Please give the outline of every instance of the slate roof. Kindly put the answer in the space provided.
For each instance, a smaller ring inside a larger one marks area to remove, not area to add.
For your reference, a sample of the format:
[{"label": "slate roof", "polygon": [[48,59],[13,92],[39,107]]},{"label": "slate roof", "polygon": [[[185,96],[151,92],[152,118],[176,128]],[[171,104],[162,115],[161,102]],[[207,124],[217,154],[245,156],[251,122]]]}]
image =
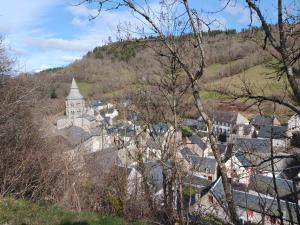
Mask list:
[{"label": "slate roof", "polygon": [[133,169],[132,167],[127,167],[122,165],[118,165],[116,169],[118,170],[118,173],[122,175],[127,177],[128,178],[130,174]]},{"label": "slate roof", "polygon": [[121,128],[117,130],[117,131],[120,136],[127,137],[134,137],[135,135],[135,134],[134,130],[128,127],[123,127],[125,128]]},{"label": "slate roof", "polygon": [[99,101],[94,101],[92,106],[95,107],[101,106],[105,106],[108,104],[106,102],[98,100]]},{"label": "slate roof", "polygon": [[225,153],[227,148],[227,144],[222,143],[218,143],[217,145],[218,149],[222,155],[223,154]]},{"label": "slate roof", "polygon": [[164,134],[170,129],[171,125],[167,123],[166,123],[158,122],[160,123],[153,124],[150,128],[150,133],[152,133],[154,135],[162,135]]},{"label": "slate roof", "polygon": [[[274,216],[279,216],[277,200],[273,197],[267,196],[262,194],[245,192],[241,191],[233,190],[233,199],[236,205],[237,206],[245,209],[249,209],[259,213],[263,213],[267,215]],[[280,205],[283,212],[283,216],[284,220],[297,222],[296,211],[296,204],[289,202],[280,200]],[[223,187],[221,176],[211,189],[211,192],[217,200],[221,203],[225,203],[225,195]],[[221,204],[225,207],[226,207],[226,204]]]},{"label": "slate roof", "polygon": [[182,155],[183,156],[193,155],[198,156],[196,154],[192,152],[190,148],[186,147],[184,147],[184,148],[180,150],[180,152]]},{"label": "slate roof", "polygon": [[[233,153],[235,156],[239,161],[243,167],[254,167],[260,170],[267,171],[271,171],[271,162],[270,157],[271,149],[270,145],[271,143],[269,139],[262,139],[242,138],[238,138],[236,142],[236,144],[235,149]],[[274,163],[275,169],[276,171],[280,171],[284,169],[286,165],[285,161],[287,160],[283,159],[277,158],[279,159],[274,159]],[[278,152],[274,152],[275,156]]]},{"label": "slate roof", "polygon": [[187,152],[183,152],[183,156],[187,161],[191,163],[193,167],[196,171],[205,173],[214,174],[216,170],[217,163],[215,159],[214,158],[206,157],[201,157],[195,154],[188,154]]},{"label": "slate roof", "polygon": [[183,182],[188,185],[190,184],[191,186],[196,187],[201,189],[206,187],[212,184],[213,182],[203,177],[194,175],[192,174],[188,174],[190,175],[185,176]]},{"label": "slate roof", "polygon": [[[264,194],[270,194],[274,196],[276,195],[275,189],[274,186],[273,177],[267,176],[260,174],[256,174],[251,178],[250,187],[251,189]],[[276,178],[276,183],[278,195],[281,197],[286,197],[291,196],[294,191],[293,186],[293,182],[290,180],[280,178]],[[296,185],[296,192],[298,192],[298,199],[300,196],[300,186]]]},{"label": "slate roof", "polygon": [[138,113],[134,112],[130,112],[129,114],[128,112],[127,120],[130,121],[134,122],[139,120],[140,119],[140,115]]},{"label": "slate roof", "polygon": [[213,114],[213,121],[216,122],[223,122],[231,124],[236,124],[238,113],[236,112],[232,112],[218,111],[214,111]]},{"label": "slate roof", "polygon": [[64,137],[72,146],[75,146],[89,139],[89,138],[93,135],[85,131],[81,128],[76,126],[71,126],[66,128],[58,130],[58,133]]},{"label": "slate roof", "polygon": [[157,192],[162,189],[163,186],[162,181],[163,181],[162,168],[159,162],[155,161],[147,161],[149,162],[145,162],[145,169],[146,177],[147,175],[149,181],[154,189],[155,192]]},{"label": "slate roof", "polygon": [[287,138],[286,131],[287,133],[287,126],[264,126],[262,127],[261,127],[259,132],[258,135],[259,138],[270,138],[272,137],[274,139],[283,139]]},{"label": "slate roof", "polygon": [[263,115],[257,115],[252,119],[251,124],[257,126],[262,126],[273,125],[273,118],[271,116]]},{"label": "slate roof", "polygon": [[118,149],[115,147],[110,147],[99,151],[98,151],[84,155],[84,160],[88,169],[89,172],[94,176],[99,176],[102,174],[111,172],[111,168],[117,165],[121,164],[121,160],[119,158],[118,153]]},{"label": "slate roof", "polygon": [[69,95],[65,98],[68,100],[83,100],[84,98],[80,93],[78,87],[74,78],[72,79],[72,83],[71,85]]},{"label": "slate roof", "polygon": [[271,144],[270,140],[266,139],[247,138],[237,138],[236,143],[235,149],[243,152],[256,153],[269,153],[270,151],[270,144]]},{"label": "slate roof", "polygon": [[183,125],[185,126],[189,126],[189,127],[193,126],[197,126],[199,123],[199,121],[195,119],[191,119],[187,118],[188,119],[184,119],[182,122]]},{"label": "slate roof", "polygon": [[82,118],[86,119],[91,122],[96,120],[95,117],[85,113],[85,114],[82,115]]},{"label": "slate roof", "polygon": [[203,150],[205,150],[207,147],[206,143],[197,135],[193,135],[187,138],[191,141],[191,144],[195,144],[200,148]]}]

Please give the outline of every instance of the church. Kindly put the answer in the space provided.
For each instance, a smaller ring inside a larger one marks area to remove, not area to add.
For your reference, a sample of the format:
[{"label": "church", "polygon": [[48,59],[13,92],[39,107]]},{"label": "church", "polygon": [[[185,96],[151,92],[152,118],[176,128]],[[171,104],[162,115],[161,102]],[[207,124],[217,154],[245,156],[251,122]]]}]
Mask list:
[{"label": "church", "polygon": [[65,99],[65,104],[66,108],[65,112],[65,116],[57,121],[57,129],[61,129],[66,128],[72,126],[80,127],[81,128],[87,132],[91,132],[93,129],[99,125],[99,122],[103,121],[103,119],[100,114],[96,115],[96,111],[91,108],[86,107],[85,104],[85,100],[84,98],[79,91],[79,89],[74,78],[73,78],[69,94]]}]

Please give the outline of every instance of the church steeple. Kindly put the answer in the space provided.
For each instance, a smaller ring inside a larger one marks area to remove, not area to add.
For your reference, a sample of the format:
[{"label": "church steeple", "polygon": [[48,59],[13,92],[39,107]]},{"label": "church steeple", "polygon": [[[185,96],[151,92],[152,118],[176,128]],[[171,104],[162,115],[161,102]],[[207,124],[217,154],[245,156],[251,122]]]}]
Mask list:
[{"label": "church steeple", "polygon": [[70,92],[68,96],[67,95],[66,100],[77,99],[84,99],[84,97],[80,94],[79,89],[74,78],[73,77],[72,82],[70,89]]},{"label": "church steeple", "polygon": [[69,94],[66,98],[66,115],[71,119],[78,118],[76,117],[81,117],[85,111],[85,103],[84,98],[80,93],[78,87],[74,78],[73,77],[72,82]]}]

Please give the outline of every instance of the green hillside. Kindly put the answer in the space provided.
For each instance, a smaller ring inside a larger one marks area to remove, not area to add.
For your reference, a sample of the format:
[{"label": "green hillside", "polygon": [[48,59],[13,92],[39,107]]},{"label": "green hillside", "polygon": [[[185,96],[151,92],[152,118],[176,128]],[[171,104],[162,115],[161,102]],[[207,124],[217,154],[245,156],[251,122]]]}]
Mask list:
[{"label": "green hillside", "polygon": [[101,216],[95,213],[87,212],[77,212],[69,211],[65,210],[58,206],[54,205],[42,204],[43,203],[36,204],[23,200],[16,200],[12,198],[0,198],[0,224],[19,225],[128,225],[132,224],[138,225],[143,223],[130,223],[119,217],[107,216]]},{"label": "green hillside", "polygon": [[[79,87],[82,93],[88,100],[97,99],[103,99],[118,102],[123,99],[129,97],[142,87],[140,82],[156,75],[164,73],[157,59],[157,56],[149,46],[155,46],[156,40],[136,40],[122,43],[113,43],[100,47],[98,47],[89,52],[80,60],[78,60],[64,68],[53,69],[40,72],[38,78],[48,81],[41,83],[46,84],[51,83],[55,89],[59,100],[62,99],[68,94],[71,78],[75,77],[79,83]],[[284,78],[278,81],[274,78],[276,70],[269,65],[273,61],[271,56],[257,46],[257,44],[245,38],[243,33],[229,34],[221,33],[214,36],[207,36],[205,48],[206,56],[206,66],[202,80],[202,94],[203,98],[208,104],[214,108],[233,111],[247,109],[246,115],[250,118],[259,111],[254,107],[247,108],[247,104],[252,104],[249,102],[238,101],[229,105],[224,103],[224,96],[212,90],[226,87],[232,91],[238,91],[242,88],[242,84],[241,80],[247,81],[259,93],[263,93],[266,95],[281,95],[285,89],[286,91]],[[287,110],[278,108],[284,123],[290,114]],[[188,97],[184,99],[188,104],[193,102],[192,98]],[[188,116],[192,116],[195,114],[192,109]],[[186,58],[189,60],[195,60],[192,58]]]}]

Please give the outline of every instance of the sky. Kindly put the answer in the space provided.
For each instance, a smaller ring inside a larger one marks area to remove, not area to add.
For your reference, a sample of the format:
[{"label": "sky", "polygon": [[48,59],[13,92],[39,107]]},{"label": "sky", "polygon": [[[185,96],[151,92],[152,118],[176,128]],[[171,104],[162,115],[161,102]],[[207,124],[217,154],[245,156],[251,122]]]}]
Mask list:
[{"label": "sky", "polygon": [[[80,58],[95,47],[107,43],[110,36],[114,41],[118,30],[118,24],[126,22],[132,24],[139,23],[135,17],[130,12],[123,8],[111,11],[102,11],[100,15],[94,20],[88,20],[92,16],[97,15],[97,5],[85,5],[75,6],[75,4],[81,0],[9,0],[0,0],[0,32],[4,37],[5,43],[11,56],[16,59],[16,70],[20,72],[35,72],[49,68],[65,66]],[[224,0],[190,0],[191,6],[197,10],[200,14],[209,19],[216,18],[219,22],[214,25],[215,29],[229,29],[234,28],[239,30],[248,26],[250,22],[249,16],[249,12],[243,0],[236,0],[231,2],[225,10],[217,14],[210,14],[206,12],[217,11],[223,7],[226,1]],[[264,12],[271,21],[276,15],[276,7],[273,0],[265,0],[261,2]],[[159,9],[159,0],[148,0],[154,9]]]}]

